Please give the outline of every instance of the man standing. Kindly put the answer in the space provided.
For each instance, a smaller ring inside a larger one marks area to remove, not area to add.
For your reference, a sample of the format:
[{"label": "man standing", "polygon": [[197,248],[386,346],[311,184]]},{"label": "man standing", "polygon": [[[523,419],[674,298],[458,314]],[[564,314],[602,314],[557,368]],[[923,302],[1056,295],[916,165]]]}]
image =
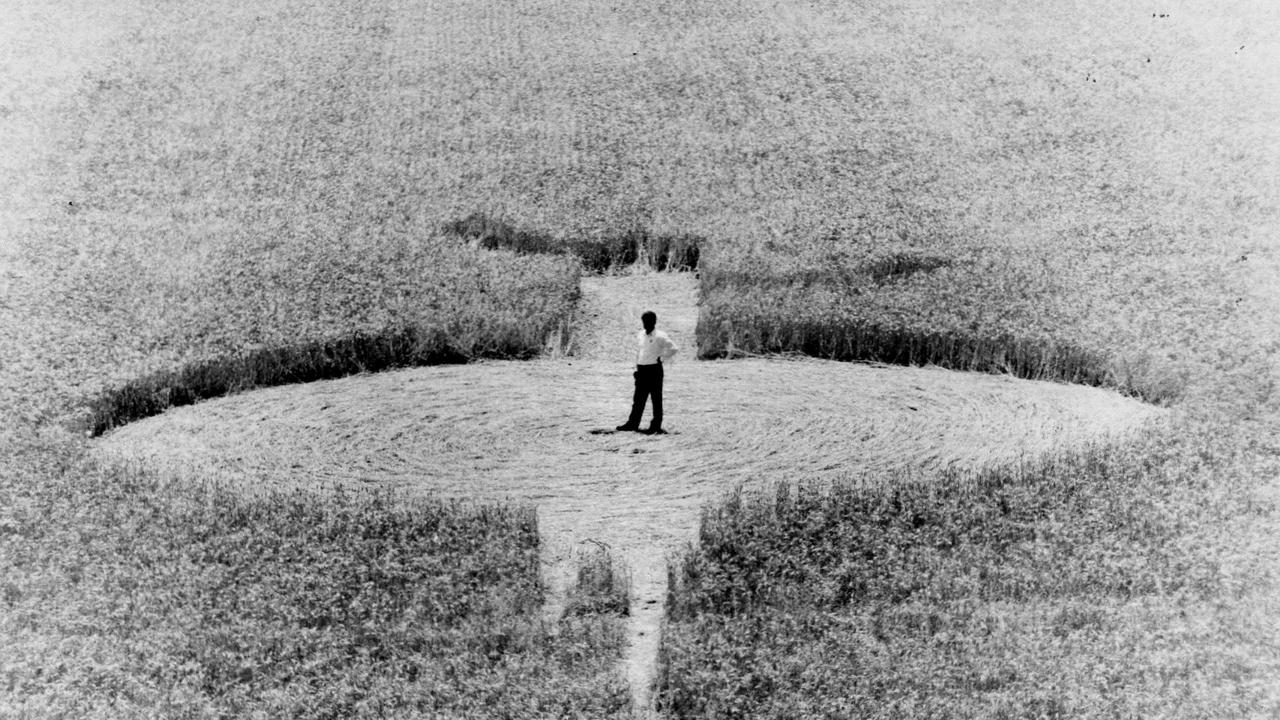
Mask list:
[{"label": "man standing", "polygon": [[629,418],[626,423],[617,427],[617,431],[638,431],[647,398],[652,397],[653,412],[650,426],[642,432],[649,434],[666,434],[662,427],[662,404],[663,360],[670,360],[679,350],[665,332],[655,330],[657,315],[651,311],[645,311],[641,317],[644,332],[637,334],[638,349],[633,404]]}]

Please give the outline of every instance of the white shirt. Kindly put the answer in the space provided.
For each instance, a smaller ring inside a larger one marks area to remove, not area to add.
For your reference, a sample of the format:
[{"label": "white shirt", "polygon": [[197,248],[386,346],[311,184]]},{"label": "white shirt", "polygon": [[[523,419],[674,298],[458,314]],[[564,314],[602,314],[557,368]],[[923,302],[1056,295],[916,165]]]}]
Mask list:
[{"label": "white shirt", "polygon": [[638,353],[637,351],[637,365],[650,365],[655,364],[660,360],[668,360],[678,352],[678,348],[665,332],[656,329],[648,335],[641,330],[637,335]]}]

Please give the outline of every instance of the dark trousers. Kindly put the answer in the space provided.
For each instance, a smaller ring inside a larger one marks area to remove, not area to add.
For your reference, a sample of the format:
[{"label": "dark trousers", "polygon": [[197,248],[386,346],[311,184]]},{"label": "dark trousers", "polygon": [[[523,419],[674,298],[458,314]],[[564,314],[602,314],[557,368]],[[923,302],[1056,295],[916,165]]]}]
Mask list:
[{"label": "dark trousers", "polygon": [[635,374],[635,387],[632,408],[627,425],[633,427],[638,427],[644,410],[647,398],[652,397],[653,413],[650,427],[656,429],[661,428],[662,416],[662,387],[664,375],[661,362],[651,365],[638,365]]}]

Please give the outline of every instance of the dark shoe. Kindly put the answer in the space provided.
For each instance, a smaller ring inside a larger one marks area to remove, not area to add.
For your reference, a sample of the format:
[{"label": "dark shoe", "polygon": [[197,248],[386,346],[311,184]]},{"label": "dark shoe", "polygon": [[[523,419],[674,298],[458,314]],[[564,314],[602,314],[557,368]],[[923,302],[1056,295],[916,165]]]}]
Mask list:
[{"label": "dark shoe", "polygon": [[660,427],[652,427],[652,426],[640,432],[647,435],[658,435],[667,434],[667,432]]},{"label": "dark shoe", "polygon": [[616,431],[625,432],[634,431],[638,431],[640,430],[639,426],[623,424],[616,427]]}]

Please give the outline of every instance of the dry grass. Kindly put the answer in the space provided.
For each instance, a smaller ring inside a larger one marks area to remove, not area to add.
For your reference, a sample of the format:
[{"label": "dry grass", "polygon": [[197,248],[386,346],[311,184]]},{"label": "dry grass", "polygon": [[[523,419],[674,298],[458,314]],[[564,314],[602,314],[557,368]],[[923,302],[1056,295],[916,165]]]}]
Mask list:
[{"label": "dry grass", "polygon": [[[315,60],[351,56],[331,53],[353,16],[287,3],[194,10],[123,2],[106,5],[9,2],[0,36],[0,128],[8,140],[0,153],[7,189],[0,201],[0,401],[8,417],[0,442],[0,715],[7,717],[317,717],[536,715],[626,716],[628,692],[613,666],[623,640],[616,617],[591,611],[546,624],[539,615],[540,592],[535,532],[508,521],[529,511],[505,506],[471,515],[460,505],[324,493],[232,495],[215,482],[172,483],[149,473],[86,461],[82,439],[64,432],[94,414],[84,400],[106,396],[96,420],[104,427],[227,390],[453,356],[534,354],[566,316],[576,292],[576,262],[460,248],[432,232],[406,233],[391,209],[356,214],[341,180],[284,144],[253,141],[255,130],[330,145],[319,165],[335,160],[333,127],[306,106],[331,107],[329,95],[273,86],[278,104],[251,98],[235,68],[274,83],[282,66],[262,58],[325,46],[316,56],[285,61],[295,82],[327,74]],[[461,523],[432,541],[432,514]],[[269,157],[278,165],[246,167],[246,156]],[[262,21],[270,38],[242,32]]]},{"label": "dry grass", "polygon": [[726,718],[844,717],[893,718],[934,717],[1273,717],[1280,708],[1275,630],[1278,517],[1274,484],[1280,450],[1268,429],[1236,425],[1230,440],[1211,439],[1192,422],[1131,442],[1049,457],[992,471],[802,487],[732,497],[703,514],[698,543],[673,563],[669,615],[660,652],[659,703],[669,717]]},{"label": "dry grass", "polygon": [[1157,410],[1101,389],[925,368],[859,365],[799,358],[702,362],[679,359],[667,369],[665,423],[673,435],[592,434],[624,420],[631,390],[629,345],[641,308],[653,307],[678,343],[692,338],[692,306],[696,280],[688,275],[641,273],[629,276],[586,279],[580,313],[594,319],[584,336],[594,340],[576,356],[521,362],[489,362],[425,368],[266,389],[182,408],[117,429],[100,440],[100,453],[139,460],[168,472],[224,480],[252,489],[357,483],[418,493],[531,502],[538,507],[543,554],[556,588],[566,587],[576,549],[592,541],[603,543],[634,573],[636,594],[629,659],[633,689],[642,693],[650,681],[665,581],[662,557],[692,539],[701,507],[737,485],[977,468],[1110,439],[1163,415]]},{"label": "dry grass", "polygon": [[802,477],[830,466],[832,472],[886,471],[903,464],[937,470],[954,463],[970,466],[1039,453],[1060,443],[1071,444],[1122,430],[1157,412],[1112,393],[1064,384],[1018,381],[1006,376],[954,373],[938,369],[844,364],[802,358],[698,363],[678,358],[667,371],[668,418],[677,435],[663,439],[591,435],[590,430],[611,426],[626,411],[630,388],[628,341],[634,331],[631,309],[654,306],[677,342],[688,337],[691,313],[671,301],[694,281],[686,276],[657,274],[591,280],[587,297],[600,299],[599,305],[583,304],[578,311],[615,320],[594,329],[598,344],[575,356],[529,362],[483,362],[272,388],[204,403],[122,428],[105,437],[103,447],[174,460],[177,465],[264,475],[284,481],[359,477],[364,471],[382,480],[437,475],[443,488],[469,477],[464,491],[500,490],[510,479],[525,476],[573,487],[579,479],[606,477],[618,464],[618,448],[664,447],[660,457],[642,458],[658,475],[696,482],[698,477]]},{"label": "dry grass", "polygon": [[[172,377],[213,358],[242,386],[260,376],[242,357],[318,366],[304,349],[393,334],[426,315],[443,320],[474,348],[515,332],[529,350],[564,316],[577,271],[564,258],[458,255],[437,235],[444,225],[477,212],[544,244],[697,236],[722,253],[722,271],[739,255],[765,264],[759,291],[704,298],[712,335],[737,318],[729,341],[751,352],[782,347],[826,354],[852,336],[931,358],[960,332],[1001,347],[1020,342],[1031,374],[1071,366],[1148,397],[1174,400],[1204,417],[1170,442],[1186,448],[1230,448],[1231,466],[1264,480],[1269,449],[1222,442],[1238,418],[1276,408],[1275,210],[1270,183],[1276,148],[1275,4],[1177,0],[1165,14],[1099,0],[1058,7],[903,0],[879,4],[694,1],[678,6],[547,0],[495,5],[458,2],[301,3],[289,0],[217,5],[115,3],[108,9],[68,0],[17,2],[17,41],[0,49],[9,65],[32,70],[3,84],[4,169],[21,180],[0,206],[5,221],[0,296],[0,398],[17,423],[0,431],[14,437],[51,420],[82,419],[82,399],[137,380],[160,378],[141,394],[164,395]],[[770,384],[767,373],[701,377],[678,362],[670,382],[709,413],[662,442],[742,452],[782,478],[798,468],[767,452],[769,440],[804,458],[809,436],[843,438],[843,427],[804,426],[833,399],[798,380],[787,381],[812,400],[791,426],[709,392],[720,381],[750,393]],[[514,429],[484,418],[474,434],[498,449],[497,470],[535,452],[521,437],[585,456],[614,455],[605,474],[643,457],[664,463],[648,440],[567,436],[547,430],[546,410]],[[611,396],[607,407],[586,407],[591,422],[612,426],[626,401],[626,374],[580,373],[567,365],[497,366],[496,374]],[[7,490],[16,507],[56,496],[73,442],[54,453],[21,448],[34,470]],[[1082,658],[1106,655],[1107,638],[1084,637],[1076,655],[1054,655],[1052,639],[1032,651],[1046,678]],[[1183,478],[1210,499],[1222,465],[1180,449]],[[1263,521],[1251,515],[1214,538],[1222,559],[1234,552],[1232,533],[1253,553]],[[1192,633],[1184,652],[1229,670],[1234,656],[1209,635]],[[1204,623],[1242,613],[1248,597],[1187,608]],[[74,512],[39,552],[79,546]],[[704,456],[694,468],[747,475],[759,469]],[[83,517],[123,551],[131,531]],[[1054,696],[1031,692],[1022,707],[1050,715]],[[71,628],[93,623],[93,603],[73,605]],[[754,635],[749,652],[768,655],[780,633]],[[440,450],[474,472],[485,466],[444,442]],[[1191,686],[1191,699],[1211,708],[1219,690]],[[792,373],[824,378],[821,363],[800,364]],[[638,578],[660,563],[650,553],[636,564]],[[86,664],[97,646],[66,644]],[[744,427],[725,422],[721,410],[751,418]],[[1073,350],[1066,360],[1040,352],[1051,346]],[[543,403],[531,389],[515,384],[517,397]],[[916,432],[891,414],[890,432]],[[50,617],[61,605],[54,596],[39,607]],[[1146,668],[1159,674],[1163,655],[1149,655]],[[970,394],[944,393],[960,409]],[[718,268],[700,256],[705,279]],[[954,433],[939,441],[964,450]]]},{"label": "dry grass", "polygon": [[605,277],[585,276],[580,282],[581,297],[572,319],[572,333],[567,339],[566,350],[571,359],[615,363],[622,368],[635,362],[632,340],[641,327],[638,319],[643,312],[650,309],[658,315],[658,327],[669,334],[680,350],[673,362],[679,367],[695,358],[697,352],[696,331],[699,297],[695,276],[685,273],[657,273],[644,270],[634,270]]},{"label": "dry grass", "polygon": [[[429,717],[628,717],[630,694],[616,667],[624,638],[614,610],[595,601],[602,589],[588,581],[568,590],[569,602],[583,610],[572,617],[543,620],[537,519],[531,506],[461,503],[353,488],[251,493],[211,481],[180,482],[126,465],[92,462],[77,442],[61,433],[27,433],[0,448],[5,473],[0,476],[0,669],[0,716],[17,718],[248,717],[340,718],[402,716]],[[588,575],[609,565],[593,558],[582,566]]]},{"label": "dry grass", "polygon": [[[464,362],[475,357],[528,358],[543,351],[549,336],[565,333],[577,295],[578,268],[570,261],[526,260],[510,254],[435,246],[429,241],[416,246],[371,250],[358,261],[312,258],[321,269],[316,275],[296,271],[296,286],[260,266],[240,267],[219,276],[227,283],[192,312],[156,318],[149,331],[184,339],[188,349],[160,368],[110,385],[86,401],[82,418],[91,434],[178,406],[243,390],[409,366]],[[267,318],[230,298],[238,289],[244,296],[265,290],[277,294]],[[344,318],[348,330],[341,334],[321,329],[336,316]],[[400,268],[403,274],[396,283],[381,277],[386,265]]]},{"label": "dry grass", "polygon": [[696,268],[704,239],[685,235],[654,235],[641,225],[610,237],[569,239],[542,232],[521,229],[501,220],[477,212],[465,218],[446,224],[444,230],[450,234],[473,241],[480,247],[488,249],[509,249],[521,254],[566,254],[576,256],[586,269],[598,272],[628,268],[638,263],[656,270],[690,270]]},{"label": "dry grass", "polygon": [[[655,438],[626,434],[595,435],[590,431],[618,424],[629,407],[630,373],[627,367],[568,359],[433,367],[266,389],[181,408],[113,431],[102,439],[102,451],[149,458],[163,466],[209,477],[229,477],[285,487],[336,481],[361,481],[488,497],[557,498],[565,513],[581,513],[600,529],[640,510],[648,520],[660,517],[669,501],[695,514],[700,503],[739,481],[890,472],[905,467],[933,470],[1029,458],[1053,448],[1083,444],[1159,416],[1150,408],[1101,390],[931,369],[865,366],[802,359],[685,363],[668,370],[666,386],[668,437]],[[593,511],[574,505],[607,502],[611,494],[619,503]]]}]

